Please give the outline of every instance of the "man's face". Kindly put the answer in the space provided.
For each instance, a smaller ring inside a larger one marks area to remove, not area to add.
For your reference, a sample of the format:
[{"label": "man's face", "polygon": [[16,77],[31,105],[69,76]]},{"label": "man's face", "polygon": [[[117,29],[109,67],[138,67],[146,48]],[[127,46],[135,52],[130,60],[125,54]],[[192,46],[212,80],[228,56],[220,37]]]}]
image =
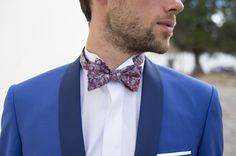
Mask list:
[{"label": "man's face", "polygon": [[167,51],[169,46],[169,40],[173,34],[173,30],[176,23],[176,15],[183,10],[183,3],[179,0],[108,0],[108,11],[106,25],[106,34],[105,36],[108,42],[109,42],[114,46],[120,48],[122,51],[130,53],[142,53],[148,51],[159,53],[163,53]]}]

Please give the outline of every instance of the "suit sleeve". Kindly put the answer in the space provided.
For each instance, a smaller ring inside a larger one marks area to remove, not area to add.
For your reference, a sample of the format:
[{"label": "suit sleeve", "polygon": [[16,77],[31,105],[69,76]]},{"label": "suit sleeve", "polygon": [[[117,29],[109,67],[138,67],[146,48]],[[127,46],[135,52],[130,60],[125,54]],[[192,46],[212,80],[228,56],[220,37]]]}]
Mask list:
[{"label": "suit sleeve", "polygon": [[5,100],[3,113],[1,122],[1,126],[0,141],[0,156],[22,156],[21,143],[20,137],[17,125],[15,108],[14,103],[14,86],[9,89],[7,96]]},{"label": "suit sleeve", "polygon": [[213,87],[212,91],[212,95],[209,106],[208,111],[207,117],[205,123],[205,125],[199,149],[199,156],[223,156],[223,148],[224,144],[223,137],[223,132],[222,115],[222,111],[219,100],[217,92]]}]

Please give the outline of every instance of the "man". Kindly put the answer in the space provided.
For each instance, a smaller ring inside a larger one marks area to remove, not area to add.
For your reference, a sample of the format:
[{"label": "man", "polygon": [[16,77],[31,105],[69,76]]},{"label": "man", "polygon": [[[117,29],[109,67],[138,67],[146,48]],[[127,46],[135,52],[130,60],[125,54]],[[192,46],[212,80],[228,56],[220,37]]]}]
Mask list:
[{"label": "man", "polygon": [[153,64],[149,59],[144,56],[143,52],[148,51],[159,53],[165,53],[168,49],[170,40],[176,21],[176,15],[184,9],[181,0],[80,0],[81,6],[89,23],[89,33],[87,43],[80,57],[73,63],[63,66],[11,87],[6,98],[2,121],[2,131],[0,141],[0,156],[111,156],[177,156],[184,155],[207,156],[222,156],[223,150],[222,123],[222,113],[216,90],[212,86],[164,67]]}]

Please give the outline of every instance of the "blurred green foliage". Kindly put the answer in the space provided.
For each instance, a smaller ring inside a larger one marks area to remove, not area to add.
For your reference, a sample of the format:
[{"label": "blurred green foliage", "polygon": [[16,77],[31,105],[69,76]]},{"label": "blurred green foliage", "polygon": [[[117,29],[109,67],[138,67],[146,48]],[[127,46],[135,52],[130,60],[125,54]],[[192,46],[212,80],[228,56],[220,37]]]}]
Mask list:
[{"label": "blurred green foliage", "polygon": [[199,60],[200,55],[204,52],[217,52],[222,51],[230,53],[236,52],[236,0],[182,0],[185,6],[185,10],[177,16],[177,25],[174,33],[175,35],[173,39],[174,44],[181,50],[186,51],[193,52],[195,55],[195,62],[196,64],[194,72],[195,74],[202,73],[202,69]]}]

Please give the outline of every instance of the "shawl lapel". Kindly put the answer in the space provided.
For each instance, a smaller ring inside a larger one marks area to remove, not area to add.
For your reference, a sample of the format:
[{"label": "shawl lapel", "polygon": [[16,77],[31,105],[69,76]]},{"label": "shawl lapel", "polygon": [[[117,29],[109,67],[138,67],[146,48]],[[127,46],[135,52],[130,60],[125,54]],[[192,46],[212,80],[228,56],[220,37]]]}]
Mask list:
[{"label": "shawl lapel", "polygon": [[146,59],[143,74],[143,84],[142,91],[141,104],[139,122],[138,126],[138,130],[136,144],[135,156],[155,156],[158,151],[158,150],[160,135],[162,117],[163,103],[163,88],[161,80],[159,71],[158,70],[158,66],[153,64],[147,57]]},{"label": "shawl lapel", "polygon": [[60,86],[59,95],[59,132],[60,136],[61,154],[63,156],[85,156],[84,142],[83,137],[82,126],[80,98],[80,66],[79,59],[76,60],[76,61],[69,65],[65,73]]}]

